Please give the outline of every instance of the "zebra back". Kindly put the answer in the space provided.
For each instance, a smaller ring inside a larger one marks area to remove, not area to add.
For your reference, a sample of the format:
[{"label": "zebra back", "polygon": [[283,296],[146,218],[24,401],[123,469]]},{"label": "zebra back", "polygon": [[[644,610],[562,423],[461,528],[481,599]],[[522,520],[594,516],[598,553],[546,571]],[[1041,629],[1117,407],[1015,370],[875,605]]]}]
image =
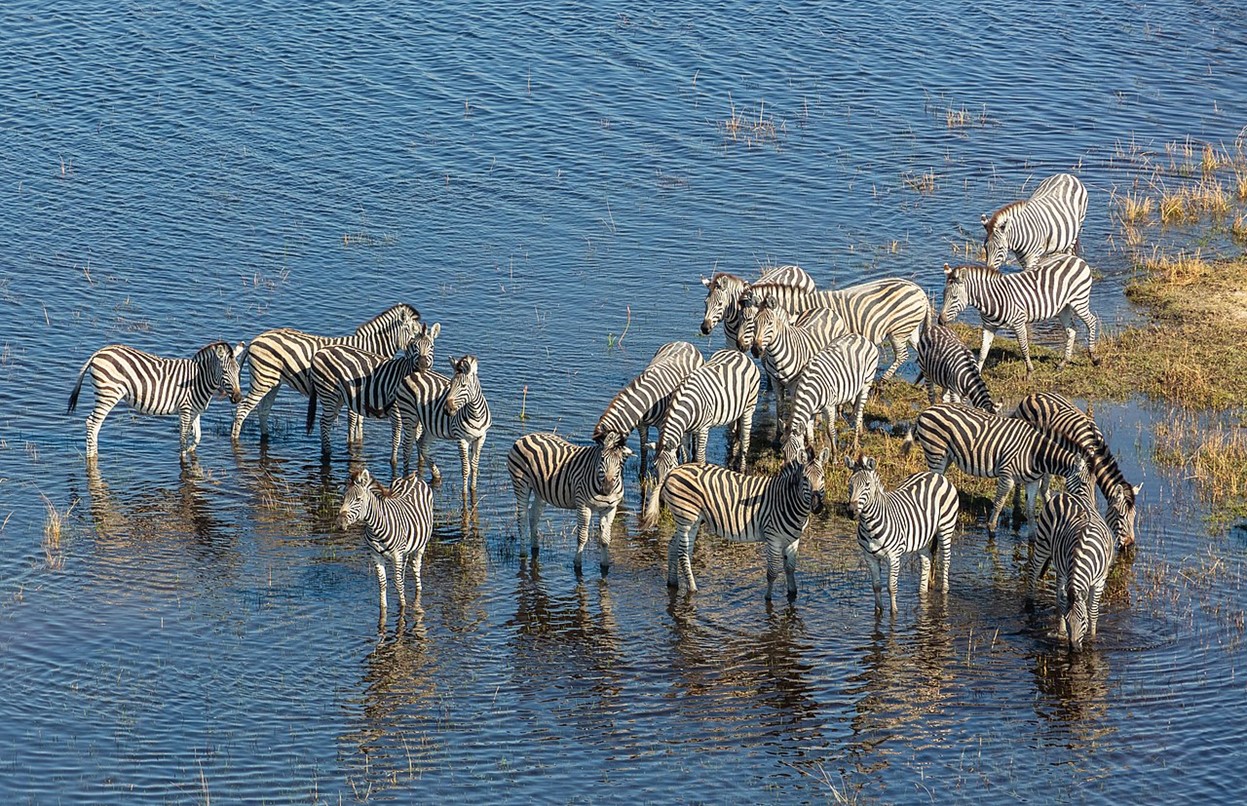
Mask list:
[{"label": "zebra back", "polygon": [[1071,174],[1058,174],[1044,180],[1027,199],[1005,205],[989,216],[985,214],[981,218],[985,231],[984,249],[988,265],[1000,269],[1011,249],[1017,255],[1020,263],[1025,269],[1033,269],[1044,255],[1063,252],[1073,253],[1085,218],[1087,207],[1087,192],[1081,181]]},{"label": "zebra back", "polygon": [[612,433],[622,440],[641,423],[652,424],[660,420],[671,395],[689,375],[705,363],[700,351],[689,342],[678,341],[668,343],[659,348],[642,372],[617,393],[606,408],[593,431],[593,438],[597,440]]},{"label": "zebra back", "polygon": [[876,345],[888,339],[910,339],[919,331],[930,306],[926,293],[914,282],[898,278],[887,278],[855,285],[838,290],[821,291],[805,304],[809,306],[828,307],[836,311],[849,331],[857,333]]},{"label": "zebra back", "polygon": [[319,398],[345,404],[352,413],[376,417],[385,416],[393,405],[405,377],[415,372],[422,357],[411,343],[400,358],[389,358],[364,350],[343,345],[331,345],[317,351],[312,361],[312,382],[309,397],[306,422],[307,433],[311,433]]},{"label": "zebra back", "polygon": [[206,409],[213,395],[219,391],[228,395],[233,404],[240,401],[238,356],[243,353],[246,345],[231,346],[228,342],[216,341],[201,348],[190,358],[166,358],[120,344],[109,345],[98,350],[90,356],[81,368],[68,402],[67,414],[75,411],[86,374],[90,370],[97,397],[105,392],[115,399],[127,401],[137,412],[164,415],[176,413],[185,400],[193,414],[200,414]]},{"label": "zebra back", "polygon": [[1090,266],[1078,256],[1055,255],[1043,260],[1035,270],[1006,274],[990,266],[969,264],[953,267],[944,265],[946,278],[943,304],[939,317],[939,324],[948,325],[967,307],[974,307],[979,311],[985,325],[996,327],[1034,322],[1055,317],[1068,305],[1078,308],[1089,300],[1093,277]]}]

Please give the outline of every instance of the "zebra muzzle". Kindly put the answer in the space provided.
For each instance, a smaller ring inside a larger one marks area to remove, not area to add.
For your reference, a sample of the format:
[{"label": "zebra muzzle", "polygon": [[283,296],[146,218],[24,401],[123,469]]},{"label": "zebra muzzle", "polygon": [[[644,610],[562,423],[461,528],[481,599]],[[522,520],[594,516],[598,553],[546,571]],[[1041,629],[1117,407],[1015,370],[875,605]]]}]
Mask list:
[{"label": "zebra muzzle", "polygon": [[707,320],[703,320],[700,327],[700,332],[704,335],[709,335],[713,328],[712,324]]},{"label": "zebra muzzle", "polygon": [[340,512],[336,520],[336,524],[339,530],[345,531],[352,523],[349,513]]},{"label": "zebra muzzle", "polygon": [[822,492],[815,492],[811,498],[811,511],[814,513],[820,513],[824,507],[824,497]]}]

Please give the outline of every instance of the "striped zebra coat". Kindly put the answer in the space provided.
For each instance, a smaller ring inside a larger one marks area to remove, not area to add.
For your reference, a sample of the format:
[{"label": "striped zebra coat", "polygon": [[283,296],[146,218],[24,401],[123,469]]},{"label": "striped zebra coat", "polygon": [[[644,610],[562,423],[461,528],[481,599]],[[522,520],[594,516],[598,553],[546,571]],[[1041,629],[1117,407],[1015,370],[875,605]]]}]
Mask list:
[{"label": "striped zebra coat", "polygon": [[1035,269],[1019,273],[1005,274],[991,267],[970,265],[944,268],[946,277],[943,307],[938,321],[942,325],[951,324],[966,307],[975,307],[981,315],[983,331],[978,367],[981,372],[996,332],[1003,327],[1009,327],[1015,332],[1027,369],[1028,378],[1034,377],[1027,328],[1028,323],[1059,318],[1066,332],[1065,354],[1057,369],[1062,369],[1072,356],[1075,334],[1073,318],[1076,314],[1088,329],[1088,347],[1092,363],[1098,366],[1099,360],[1095,353],[1099,323],[1089,306],[1093,273],[1087,263],[1078,257],[1060,255],[1043,260]]},{"label": "striped zebra coat", "polygon": [[463,482],[462,494],[465,505],[470,495],[475,501],[479,471],[479,458],[488,432],[492,425],[492,415],[480,384],[478,362],[474,355],[449,360],[454,373],[451,378],[428,369],[404,377],[395,401],[397,427],[392,430],[391,465],[397,468],[400,440],[403,446],[404,467],[409,467],[413,444],[418,441],[419,449],[416,476],[421,474],[425,459],[429,460],[433,482],[441,479],[440,470],[430,457],[429,444],[433,439],[457,441],[459,447]]},{"label": "striped zebra coat", "polygon": [[[923,448],[928,469],[943,474],[951,463],[970,475],[997,479],[997,489],[988,523],[989,533],[995,533],[1002,508],[1016,485],[1024,485],[1030,495],[1031,522],[1034,523],[1035,488],[1043,481],[1045,494],[1047,475],[1059,475],[1065,478],[1069,489],[1079,493],[1090,486],[1086,461],[1079,455],[1066,449],[1060,442],[1028,423],[987,413],[963,404],[941,402],[919,413],[912,430],[906,438],[906,451],[915,436]],[[1015,523],[1020,513],[1014,511]]]},{"label": "striped zebra coat", "polygon": [[[331,436],[333,424],[344,404],[350,413],[359,417],[389,418],[393,429],[402,427],[394,402],[405,377],[417,371],[423,360],[414,341],[399,358],[390,358],[342,345],[334,345],[318,350],[314,356],[311,370],[312,384],[308,402],[306,422],[307,434],[312,432],[318,404],[321,408],[320,428],[322,458],[331,456]],[[348,445],[362,443],[362,427],[357,439],[348,429]]]},{"label": "striped zebra coat", "polygon": [[654,528],[659,514],[659,490],[668,473],[676,464],[676,454],[688,434],[694,435],[694,461],[705,461],[709,430],[720,425],[736,424],[736,464],[741,471],[745,467],[754,412],[759,391],[759,371],[748,357],[734,350],[725,349],[717,352],[701,367],[690,374],[675,393],[660,427],[658,442],[650,447],[654,450],[655,484],[647,490],[639,522],[643,528]]},{"label": "striped zebra coat", "polygon": [[1034,269],[1043,257],[1056,253],[1074,254],[1087,209],[1088,198],[1086,189],[1078,178],[1070,174],[1057,174],[1043,181],[1028,199],[1007,204],[990,215],[984,214],[981,219],[985,230],[984,248],[987,264],[999,270],[1012,250],[1025,270]]},{"label": "striped zebra coat", "polygon": [[807,445],[813,446],[815,418],[821,413],[826,417],[828,433],[834,450],[839,451],[836,431],[840,405],[854,403],[854,418],[853,453],[858,451],[864,408],[878,368],[879,354],[876,346],[858,334],[848,333],[833,340],[810,360],[802,373],[794,391],[792,413],[785,436],[784,454],[786,459],[798,458]]},{"label": "striped zebra coat", "polygon": [[243,423],[253,410],[258,410],[262,437],[267,437],[269,416],[280,385],[284,382],[305,397],[310,394],[312,358],[317,349],[336,344],[345,345],[388,356],[405,348],[413,336],[412,326],[420,319],[419,311],[407,304],[398,304],[384,311],[358,327],[354,335],[343,337],[325,337],[287,328],[270,330],[256,336],[248,345],[243,359],[250,367],[250,390],[236,411],[231,432],[232,439],[239,439]]},{"label": "striped zebra coat", "polygon": [[1060,620],[1070,647],[1080,650],[1085,636],[1096,637],[1101,598],[1114,555],[1114,538],[1109,527],[1098,513],[1090,496],[1058,493],[1047,500],[1039,515],[1035,527],[1031,560],[1030,589],[1034,590],[1050,564],[1055,568],[1057,601]]},{"label": "striped zebra coat", "polygon": [[386,559],[392,564],[395,584],[401,608],[406,609],[405,570],[410,562],[418,602],[422,586],[421,578],[422,558],[433,531],[433,504],[431,488],[415,475],[397,479],[388,490],[373,479],[366,468],[352,473],[338,515],[338,526],[344,530],[357,522],[365,524],[365,539],[370,552],[378,583],[381,620],[383,625],[387,608],[387,586]]},{"label": "striped zebra coat", "polygon": [[757,289],[759,294],[771,293],[783,295],[797,291],[812,293],[818,290],[811,276],[798,266],[785,265],[767,269],[758,280],[751,283],[736,275],[725,273],[716,273],[710,278],[702,278],[702,283],[708,289],[705,304],[705,314],[701,327],[702,335],[709,335],[719,322],[723,322],[728,347],[747,352],[752,342],[752,326],[744,327],[739,303],[743,294],[750,289]]},{"label": "striped zebra coat", "polygon": [[[757,303],[755,317],[746,316],[747,320],[752,318],[753,341],[750,346],[753,356],[762,360],[763,368],[776,391],[776,437],[784,431],[780,398],[792,395],[805,368],[815,355],[832,341],[846,332],[844,324],[834,312],[825,308],[809,310],[795,317],[789,314],[774,297],[769,295]],[[742,311],[753,309],[753,303],[742,301]]]},{"label": "striped zebra coat", "polygon": [[591,517],[596,513],[600,516],[600,565],[603,576],[609,571],[611,530],[617,507],[623,497],[622,468],[625,459],[633,453],[624,443],[613,441],[596,441],[589,445],[573,445],[555,434],[536,433],[523,436],[514,443],[507,456],[507,466],[516,500],[517,531],[522,538],[524,521],[527,521],[532,555],[539,553],[538,524],[545,505],[576,510],[579,516],[577,548],[574,563],[576,572],[581,572],[583,552],[588,540]]},{"label": "striped zebra coat", "polygon": [[930,405],[936,404],[936,386],[945,388],[944,401],[960,402],[965,401],[989,413],[999,413],[1001,405],[993,400],[973,354],[950,328],[934,322],[934,317],[929,314],[917,347],[917,354],[921,377],[925,380]]},{"label": "striped zebra coat", "polygon": [[1067,449],[1085,455],[1092,476],[1108,505],[1105,518],[1115,536],[1117,549],[1125,549],[1135,543],[1136,500],[1142,486],[1132,486],[1127,482],[1116,458],[1109,448],[1105,436],[1090,416],[1084,413],[1065,397],[1056,393],[1034,393],[1021,400],[1012,416],[1036,426],[1059,440]]},{"label": "striped zebra coat", "polygon": [[748,476],[714,465],[702,463],[685,463],[673,469],[662,485],[661,498],[674,517],[676,528],[668,547],[668,587],[677,588],[682,575],[690,593],[697,590],[691,566],[692,549],[699,528],[703,523],[714,533],[729,540],[740,542],[764,542],[766,555],[767,599],[772,599],[774,583],[781,570],[785,575],[788,600],[794,600],[797,595],[795,573],[800,539],[811,513],[822,511],[824,491],[824,466],[829,454],[825,448],[819,455],[809,450],[802,458],[785,463],[775,477]]},{"label": "striped zebra coat", "polygon": [[691,373],[704,365],[705,361],[697,347],[687,342],[678,341],[668,343],[659,348],[643,371],[617,393],[606,408],[594,429],[593,439],[626,440],[633,429],[638,429],[640,440],[640,476],[645,474],[647,445],[650,427],[660,425],[675,392]]},{"label": "striped zebra coat", "polygon": [[927,594],[929,579],[933,579],[933,555],[937,547],[942,568],[942,585],[944,592],[948,592],[951,544],[959,510],[958,491],[944,475],[929,472],[915,473],[891,491],[887,491],[876,471],[876,459],[864,456],[855,461],[846,457],[845,463],[852,474],[849,481],[849,511],[858,524],[858,544],[870,572],[877,613],[882,611],[882,581],[886,579],[892,614],[897,612],[896,598],[900,559],[907,554],[918,553],[921,559],[919,595]]},{"label": "striped zebra coat", "polygon": [[175,414],[179,415],[181,459],[187,459],[196,450],[201,438],[200,418],[216,393],[226,394],[235,405],[241,400],[238,359],[244,350],[243,343],[233,348],[226,342],[215,342],[204,346],[190,359],[161,357],[119,344],[106,346],[95,352],[82,366],[68,402],[67,415],[75,410],[85,376],[89,371],[96,397],[93,410],[86,420],[86,456],[89,462],[98,456],[98,435],[105,418],[118,403],[125,402],[142,414],[167,416]]}]

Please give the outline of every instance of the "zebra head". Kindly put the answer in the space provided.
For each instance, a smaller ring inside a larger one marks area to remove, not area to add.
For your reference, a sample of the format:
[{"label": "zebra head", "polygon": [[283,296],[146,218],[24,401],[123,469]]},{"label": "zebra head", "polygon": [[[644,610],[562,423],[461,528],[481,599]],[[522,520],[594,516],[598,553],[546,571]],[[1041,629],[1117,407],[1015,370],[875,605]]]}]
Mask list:
[{"label": "zebra head", "polygon": [[852,474],[849,481],[849,498],[848,505],[851,517],[857,520],[865,509],[882,495],[882,483],[876,471],[877,461],[872,457],[861,456],[855,461],[849,457],[845,457],[845,464]]},{"label": "zebra head", "polygon": [[466,355],[459,360],[449,359],[454,373],[445,395],[445,408],[447,413],[453,415],[465,405],[469,399],[480,394],[477,357],[471,355]]},{"label": "zebra head", "polygon": [[944,301],[938,319],[938,323],[945,326],[953,322],[968,305],[968,295],[963,274],[962,267],[951,267],[945,263],[944,270],[946,279],[944,293]]},{"label": "zebra head", "polygon": [[425,371],[432,367],[434,356],[434,343],[440,332],[440,323],[436,323],[431,326],[426,325],[422,322],[417,322],[414,331],[414,336],[408,347],[414,347],[418,356],[417,365],[418,370]]},{"label": "zebra head", "polygon": [[1006,259],[1009,248],[1009,236],[1012,205],[999,210],[991,216],[985,214],[980,218],[985,229],[984,251],[987,264],[996,269],[1000,269]]},{"label": "zebra head", "polygon": [[812,448],[807,448],[801,470],[802,478],[801,482],[803,498],[807,501],[811,512],[820,513],[824,506],[825,480],[825,465],[830,455],[829,449],[825,448],[816,454]]},{"label": "zebra head", "polygon": [[807,441],[806,429],[794,428],[790,422],[785,428],[783,446],[783,455],[786,463],[800,459],[805,453]]},{"label": "zebra head", "polygon": [[1142,485],[1117,485],[1107,497],[1108,503],[1105,519],[1116,539],[1118,551],[1123,550],[1133,545],[1135,541],[1136,500]]},{"label": "zebra head", "polygon": [[364,468],[351,472],[344,498],[338,512],[337,523],[338,527],[343,530],[354,524],[363,520],[367,514],[375,494],[372,490],[373,480],[368,470]]},{"label": "zebra head", "polygon": [[736,345],[737,349],[743,352],[749,351],[753,344],[759,306],[754,287],[746,285],[737,302],[738,317]]},{"label": "zebra head", "polygon": [[596,476],[599,488],[597,491],[599,495],[605,496],[609,495],[622,487],[622,471],[625,460],[633,453],[623,440],[613,433],[605,436],[598,442],[599,458]]},{"label": "zebra head", "polygon": [[243,398],[240,388],[240,371],[239,360],[247,347],[244,342],[233,346],[225,342],[215,342],[201,349],[194,358],[213,385],[213,392],[228,397],[233,404],[239,404]]},{"label": "zebra head", "polygon": [[751,351],[754,358],[761,358],[765,353],[767,348],[773,344],[778,333],[787,328],[790,323],[790,318],[788,312],[778,304],[773,296],[767,295],[756,308],[756,313],[753,320],[753,329]]},{"label": "zebra head", "polygon": [[742,279],[734,275],[720,272],[715,274],[710,278],[702,278],[702,283],[708,290],[705,302],[705,315],[700,328],[703,335],[709,335],[731,307],[736,305],[748,284]]}]

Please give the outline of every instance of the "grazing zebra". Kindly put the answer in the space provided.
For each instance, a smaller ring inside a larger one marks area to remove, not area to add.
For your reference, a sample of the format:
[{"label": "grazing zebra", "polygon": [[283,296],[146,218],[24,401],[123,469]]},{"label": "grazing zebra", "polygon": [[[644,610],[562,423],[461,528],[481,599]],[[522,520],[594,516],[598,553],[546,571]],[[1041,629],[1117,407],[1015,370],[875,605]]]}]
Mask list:
[{"label": "grazing zebra", "polygon": [[[1032,524],[1035,504],[1034,488],[1042,481],[1046,489],[1047,475],[1062,475],[1066,480],[1068,489],[1077,493],[1090,488],[1086,461],[1079,455],[1065,448],[1060,442],[1029,423],[988,413],[960,403],[939,403],[921,412],[905,440],[905,451],[916,437],[922,446],[928,469],[943,474],[951,462],[970,475],[997,479],[997,490],[988,524],[989,532],[994,534],[1003,505],[1016,484],[1028,487]],[[1014,511],[1014,521],[1020,513]]]},{"label": "grazing zebra", "polygon": [[955,402],[965,401],[987,412],[999,413],[1001,405],[993,401],[973,354],[950,328],[933,321],[934,317],[929,313],[917,346],[917,354],[921,377],[925,380],[930,405],[936,403],[936,386],[942,386],[946,390],[944,400]]},{"label": "grazing zebra", "polygon": [[433,505],[431,488],[416,475],[399,478],[388,490],[373,479],[366,468],[352,472],[338,516],[338,527],[344,530],[356,522],[365,523],[365,536],[378,581],[381,620],[384,624],[387,607],[387,578],[385,559],[391,562],[401,609],[406,609],[405,570],[410,561],[418,601],[422,587],[421,578],[422,558],[433,531]]},{"label": "grazing zebra", "polygon": [[747,333],[754,327],[750,317],[758,309],[748,307],[750,299],[756,301],[769,294],[790,313],[795,315],[818,308],[829,308],[839,317],[848,331],[857,333],[877,345],[887,341],[893,346],[894,360],[881,377],[882,382],[888,380],[908,357],[907,343],[917,345],[919,332],[930,306],[924,291],[912,281],[890,278],[848,287],[840,290],[808,291],[802,288],[778,289],[774,283],[764,291],[754,288],[745,290],[740,302],[741,317],[740,332]]},{"label": "grazing zebra", "polygon": [[[318,402],[321,408],[321,452],[324,459],[331,455],[331,430],[340,410],[345,405],[350,413],[360,417],[389,417],[393,428],[401,428],[400,415],[394,404],[404,378],[417,371],[422,362],[427,364],[428,356],[421,356],[419,343],[412,341],[400,358],[389,358],[345,345],[332,345],[318,350],[313,357],[311,376],[312,381],[307,410],[306,427],[308,435],[312,432]],[[348,428],[348,445],[362,442],[362,426],[357,436]]]},{"label": "grazing zebra", "polygon": [[538,553],[538,525],[545,503],[558,508],[576,510],[579,516],[578,541],[574,564],[577,573],[581,572],[583,551],[588,541],[590,522],[594,512],[600,515],[600,566],[603,576],[609,571],[611,530],[617,507],[623,497],[622,465],[632,451],[621,441],[595,441],[590,445],[574,445],[554,434],[536,433],[523,436],[514,443],[507,456],[507,466],[516,499],[517,530],[521,537],[526,513],[533,556]]},{"label": "grazing zebra", "polygon": [[395,408],[398,412],[397,425],[392,431],[391,465],[397,467],[400,440],[403,444],[404,467],[409,467],[413,443],[419,441],[417,476],[422,470],[424,461],[428,457],[433,481],[441,480],[441,472],[429,456],[428,444],[431,439],[452,440],[458,442],[463,474],[463,501],[468,501],[469,488],[475,501],[481,451],[492,422],[491,410],[481,388],[476,355],[467,355],[457,360],[449,359],[454,373],[450,378],[430,370],[410,374],[404,378],[395,400]]},{"label": "grazing zebra", "polygon": [[656,484],[647,490],[639,523],[645,529],[656,525],[659,512],[659,490],[667,474],[676,464],[676,453],[688,434],[694,435],[694,461],[705,461],[709,430],[713,427],[735,423],[737,429],[736,448],[738,469],[744,471],[748,450],[753,416],[759,391],[759,370],[748,357],[732,349],[725,349],[717,352],[701,367],[690,374],[673,395],[660,428],[658,442],[653,446]]},{"label": "grazing zebra", "polygon": [[814,355],[833,340],[846,332],[844,324],[832,310],[824,308],[811,309],[798,316],[791,315],[769,294],[755,305],[752,299],[741,303],[742,313],[756,308],[756,315],[746,314],[746,319],[752,319],[753,342],[749,345],[754,358],[762,358],[763,367],[775,390],[777,438],[782,431],[781,399],[794,391],[801,374]]},{"label": "grazing zebra", "polygon": [[781,295],[797,292],[813,293],[818,290],[811,276],[798,266],[785,265],[766,270],[758,280],[752,283],[732,274],[720,272],[701,280],[708,290],[705,302],[705,314],[701,327],[702,335],[709,335],[721,319],[723,321],[727,344],[731,348],[747,351],[752,341],[752,332],[750,328],[742,328],[742,316],[739,304],[741,297],[747,290],[758,289],[760,294],[768,292]]},{"label": "grazing zebra", "polygon": [[1025,270],[1036,268],[1041,258],[1054,253],[1074,254],[1087,209],[1087,191],[1079,179],[1071,174],[1057,174],[1043,181],[1028,199],[1007,204],[991,215],[984,214],[981,219],[985,232],[984,248],[988,265],[999,270],[1011,249],[1016,254],[1019,262]]},{"label": "grazing zebra", "polygon": [[1110,566],[1114,558],[1114,538],[1108,525],[1100,516],[1090,495],[1072,495],[1058,492],[1045,502],[1035,525],[1031,563],[1030,586],[1032,592],[1051,563],[1055,568],[1058,611],[1069,644],[1073,650],[1080,650],[1085,636],[1096,637],[1100,602]]},{"label": "grazing zebra", "polygon": [[836,338],[809,361],[801,375],[794,392],[792,412],[786,435],[784,455],[788,460],[798,456],[806,445],[812,445],[815,419],[821,411],[826,417],[833,450],[839,451],[836,429],[840,404],[854,403],[854,420],[853,453],[858,451],[864,407],[873,384],[879,361],[878,348],[859,334],[849,333]]},{"label": "grazing zebra", "polygon": [[674,516],[676,528],[669,543],[667,583],[670,588],[678,588],[680,575],[684,578],[689,593],[697,590],[691,566],[692,548],[700,525],[704,523],[717,535],[736,542],[764,542],[767,559],[767,599],[771,600],[774,583],[781,569],[786,577],[787,597],[793,601],[797,595],[795,574],[800,538],[811,514],[822,511],[824,490],[824,466],[830,453],[825,448],[818,455],[811,448],[803,456],[785,463],[775,477],[748,476],[714,465],[702,463],[685,463],[673,469],[662,484],[661,499]]},{"label": "grazing zebra", "polygon": [[231,433],[232,440],[238,440],[243,423],[252,411],[258,409],[262,438],[269,436],[268,419],[280,385],[283,381],[304,396],[311,394],[310,374],[313,355],[319,348],[336,344],[345,345],[388,356],[405,348],[412,337],[411,326],[420,319],[419,311],[407,304],[397,304],[356,328],[356,335],[344,337],[325,337],[287,328],[265,331],[250,342],[245,353],[245,360],[250,366],[250,390],[236,411]]},{"label": "grazing zebra", "polygon": [[1099,323],[1089,306],[1092,277],[1090,266],[1079,257],[1060,255],[1044,259],[1034,270],[1008,274],[987,266],[968,265],[944,268],[946,278],[943,307],[939,317],[939,324],[948,325],[968,306],[976,308],[981,314],[983,333],[978,366],[981,372],[997,330],[1004,326],[1014,330],[1027,368],[1028,379],[1034,376],[1030,353],[1027,324],[1057,317],[1066,330],[1065,354],[1057,369],[1062,369],[1072,356],[1076,331],[1072,323],[1075,313],[1088,329],[1088,348],[1093,366],[1100,363],[1095,351]]},{"label": "grazing zebra", "polygon": [[661,424],[671,398],[676,390],[692,372],[704,365],[705,361],[698,349],[688,342],[677,341],[668,343],[659,348],[644,370],[615,395],[600,418],[593,432],[593,439],[604,439],[610,436],[620,441],[624,441],[634,428],[640,432],[640,476],[645,475],[646,453],[650,427]]},{"label": "grazing zebra", "polygon": [[1135,526],[1136,502],[1142,485],[1131,486],[1126,480],[1116,458],[1109,449],[1105,436],[1089,415],[1085,414],[1066,398],[1058,393],[1034,393],[1021,400],[1012,416],[1030,423],[1057,438],[1069,450],[1080,453],[1086,457],[1091,474],[1108,504],[1105,519],[1115,535],[1118,549],[1125,549],[1135,543]]},{"label": "grazing zebra", "polygon": [[180,415],[180,456],[185,460],[196,450],[201,438],[200,418],[216,392],[228,394],[231,402],[236,404],[243,398],[239,386],[239,357],[246,347],[241,343],[232,348],[227,342],[214,342],[202,348],[190,359],[161,357],[119,344],[106,346],[95,352],[82,366],[68,402],[67,414],[75,411],[85,375],[90,371],[96,406],[86,420],[86,457],[91,461],[98,456],[98,433],[109,412],[120,402],[125,401],[137,412],[152,415]]},{"label": "grazing zebra", "polygon": [[897,612],[896,595],[900,560],[904,555],[917,552],[921,558],[920,595],[927,594],[929,578],[933,579],[932,555],[937,547],[942,568],[942,585],[944,592],[948,592],[951,542],[959,510],[958,491],[945,476],[931,472],[915,473],[891,491],[886,490],[876,471],[876,459],[862,456],[856,462],[846,456],[845,463],[852,474],[849,481],[849,508],[851,516],[858,521],[858,543],[871,575],[877,613],[882,611],[881,584],[885,567],[892,614]]}]

